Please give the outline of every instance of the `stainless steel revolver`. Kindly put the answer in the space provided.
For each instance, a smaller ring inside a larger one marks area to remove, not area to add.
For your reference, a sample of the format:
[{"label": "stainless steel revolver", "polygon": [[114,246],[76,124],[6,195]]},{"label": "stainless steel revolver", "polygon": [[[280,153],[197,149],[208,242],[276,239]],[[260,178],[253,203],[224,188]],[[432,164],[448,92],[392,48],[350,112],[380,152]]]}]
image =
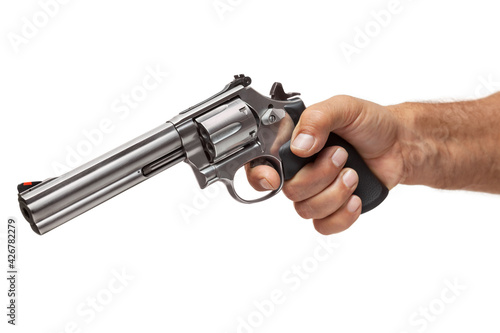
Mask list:
[{"label": "stainless steel revolver", "polygon": [[[260,94],[250,87],[251,79],[244,75],[237,75],[223,90],[204,101],[182,112],[169,121],[133,140],[61,176],[40,182],[29,182],[18,185],[18,201],[23,215],[36,233],[43,234],[53,229],[139,183],[183,161],[191,166],[201,189],[217,181],[222,181],[233,198],[244,203],[253,203],[268,199],[278,193],[286,180],[290,179],[305,165],[317,157],[301,158],[294,155],[290,149],[291,134],[305,107],[298,93],[286,93],[280,83],[273,84],[269,98]],[[389,191],[373,174],[353,147],[339,136],[331,133],[326,146],[338,145],[343,147],[350,153],[346,166],[355,169],[359,176],[359,183],[355,193],[362,199],[362,212],[367,212],[382,203]],[[235,190],[234,181],[236,172],[245,165],[251,163],[265,163],[273,167],[280,175],[281,183],[278,189],[264,193],[261,198],[245,199]]]}]

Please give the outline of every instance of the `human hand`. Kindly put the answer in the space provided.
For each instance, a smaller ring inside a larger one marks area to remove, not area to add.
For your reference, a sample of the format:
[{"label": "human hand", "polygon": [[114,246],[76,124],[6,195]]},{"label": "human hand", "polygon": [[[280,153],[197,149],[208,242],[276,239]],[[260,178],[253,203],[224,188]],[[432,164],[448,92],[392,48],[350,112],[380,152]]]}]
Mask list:
[{"label": "human hand", "polygon": [[[336,146],[323,149],[330,132],[335,132],[353,145],[379,180],[390,189],[400,182],[404,173],[404,163],[398,139],[400,128],[400,120],[394,108],[381,106],[377,104],[348,96],[335,96],[323,102],[311,106],[304,111],[292,135],[292,152],[299,157],[308,157],[321,151],[316,160],[303,168],[290,180],[284,183],[283,192],[292,201],[298,214],[305,219],[312,219],[316,230],[323,234],[337,233],[350,227],[357,219],[361,212],[361,199],[353,194],[358,182],[358,176],[355,171],[344,167],[348,154],[343,148]],[[270,166],[259,165],[253,168],[247,167],[247,176],[250,183],[254,188],[261,191],[279,188],[280,180],[278,173]]]}]

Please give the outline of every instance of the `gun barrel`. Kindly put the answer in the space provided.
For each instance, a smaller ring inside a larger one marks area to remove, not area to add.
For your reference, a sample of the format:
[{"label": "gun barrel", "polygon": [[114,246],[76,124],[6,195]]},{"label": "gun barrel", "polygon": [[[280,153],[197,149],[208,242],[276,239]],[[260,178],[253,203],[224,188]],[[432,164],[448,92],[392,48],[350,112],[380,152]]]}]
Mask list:
[{"label": "gun barrel", "polygon": [[29,221],[33,230],[41,235],[55,228],[118,194],[160,172],[184,160],[185,156],[181,140],[177,131],[171,123],[168,122],[94,160],[87,163],[57,178],[47,180],[19,194],[19,204],[24,217]]}]

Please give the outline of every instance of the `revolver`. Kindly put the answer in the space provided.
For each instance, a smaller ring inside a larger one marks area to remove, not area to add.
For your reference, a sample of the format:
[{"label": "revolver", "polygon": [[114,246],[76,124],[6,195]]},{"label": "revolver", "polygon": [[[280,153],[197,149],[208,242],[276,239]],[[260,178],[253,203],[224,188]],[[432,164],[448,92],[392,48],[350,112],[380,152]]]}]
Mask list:
[{"label": "revolver", "polygon": [[[244,75],[236,75],[233,80],[220,92],[180,113],[172,119],[135,139],[97,158],[58,177],[38,182],[26,182],[18,185],[18,200],[22,214],[37,234],[41,235],[59,226],[124,191],[183,161],[190,165],[202,190],[217,181],[223,182],[233,198],[242,203],[254,203],[271,198],[280,191],[285,181],[291,179],[301,168],[315,159],[317,155],[306,158],[299,158],[290,151],[290,141],[293,130],[306,106],[296,93],[286,93],[281,83],[273,83],[269,97],[262,95],[251,87],[251,78]],[[347,167],[353,168],[358,173],[359,183],[354,193],[362,199],[362,214],[379,205],[387,196],[388,190],[374,175],[354,148],[338,135],[331,133],[325,146],[340,145],[348,151]],[[276,190],[265,192],[260,197],[247,199],[238,193],[234,181],[236,172],[248,163],[266,164],[274,168],[280,176],[280,186]]]}]

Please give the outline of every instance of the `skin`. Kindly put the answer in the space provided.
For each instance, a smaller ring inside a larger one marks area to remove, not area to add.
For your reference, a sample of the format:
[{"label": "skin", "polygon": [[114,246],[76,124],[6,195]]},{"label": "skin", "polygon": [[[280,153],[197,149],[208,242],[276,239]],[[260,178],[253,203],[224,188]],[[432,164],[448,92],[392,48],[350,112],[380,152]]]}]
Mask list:
[{"label": "skin", "polygon": [[[292,136],[292,153],[302,157],[307,157],[321,151],[317,159],[303,168],[296,176],[284,184],[283,192],[293,203],[298,214],[305,219],[312,219],[316,231],[326,235],[344,231],[357,220],[361,212],[361,199],[353,194],[358,181],[355,171],[343,167],[348,153],[341,147],[323,148],[329,133],[334,132],[350,142],[357,150],[375,175],[390,189],[399,184],[413,185],[418,184],[443,189],[457,189],[496,193],[500,193],[500,92],[486,98],[470,101],[447,103],[406,103],[390,106],[383,106],[367,101],[348,96],[337,96],[306,108]],[[280,180],[278,173],[269,166],[260,165],[253,168],[247,167],[247,174],[250,184],[259,191],[274,189],[279,186]]]}]

